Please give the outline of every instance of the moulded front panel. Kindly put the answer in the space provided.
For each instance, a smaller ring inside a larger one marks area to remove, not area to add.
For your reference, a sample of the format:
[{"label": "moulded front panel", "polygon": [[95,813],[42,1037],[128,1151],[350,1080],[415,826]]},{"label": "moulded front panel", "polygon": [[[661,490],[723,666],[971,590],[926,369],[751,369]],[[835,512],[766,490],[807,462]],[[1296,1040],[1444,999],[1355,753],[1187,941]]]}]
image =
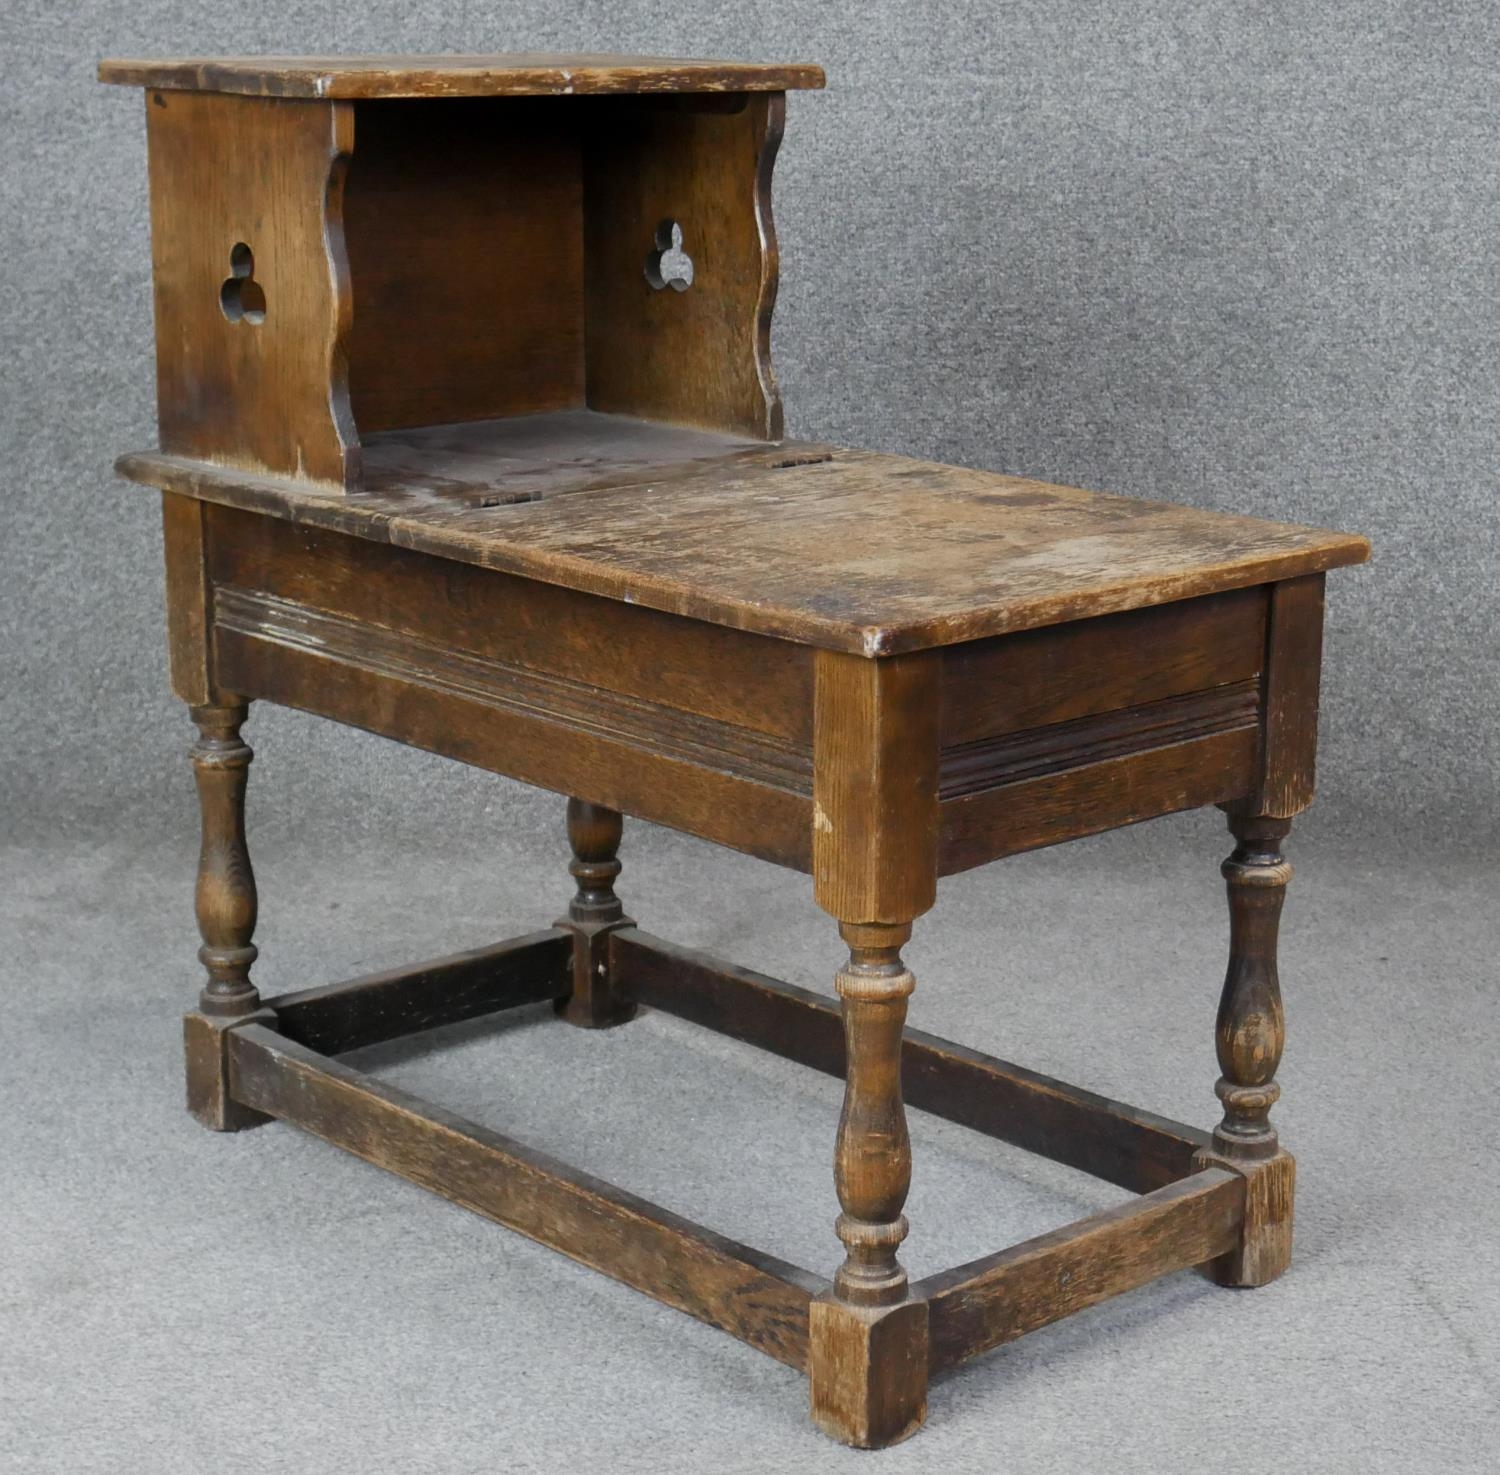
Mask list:
[{"label": "moulded front panel", "polygon": [[1008,739],[1014,734],[1145,706],[1192,693],[1257,680],[1264,666],[1266,645],[1268,589],[1259,585],[1208,596],[958,644],[944,649],[943,743],[949,754]]},{"label": "moulded front panel", "polygon": [[582,406],[584,399],[582,182],[575,99],[499,98],[368,102],[356,104],[356,147],[346,191],[345,228],[355,307],[348,377],[354,417],[361,433],[512,416]]},{"label": "moulded front panel", "polygon": [[947,875],[1007,855],[1187,808],[1236,799],[1250,790],[1260,763],[1267,639],[1268,588],[1252,587],[951,646],[943,651],[940,872]]},{"label": "moulded front panel", "polygon": [[216,680],[247,699],[277,701],[531,783],[671,826],[785,865],[807,869],[811,835],[811,734],[808,728],[813,658],[808,648],[369,540],[212,505],[204,512],[203,570],[211,588],[211,640]]}]

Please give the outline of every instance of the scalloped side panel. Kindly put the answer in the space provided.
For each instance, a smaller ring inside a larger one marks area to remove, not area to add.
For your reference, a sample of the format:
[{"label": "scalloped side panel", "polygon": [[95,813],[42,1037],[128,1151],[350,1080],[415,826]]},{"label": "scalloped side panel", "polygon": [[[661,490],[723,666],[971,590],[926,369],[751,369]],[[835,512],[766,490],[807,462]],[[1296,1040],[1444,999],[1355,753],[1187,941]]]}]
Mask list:
[{"label": "scalloped side panel", "polygon": [[352,303],[342,224],[344,178],[354,145],[354,118],[351,104],[148,91],[146,97],[150,162],[160,438],[163,451],[229,467],[266,472],[346,489],[359,484],[359,446],[348,402],[347,365]]},{"label": "scalloped side panel", "polygon": [[[688,106],[609,101],[596,104],[584,145],[586,399],[591,409],[775,440],[782,436],[782,411],[769,356],[770,321],[776,295],[778,263],[769,187],[784,116],[784,94],[766,93]],[[665,244],[678,268],[671,283],[648,269]]]}]

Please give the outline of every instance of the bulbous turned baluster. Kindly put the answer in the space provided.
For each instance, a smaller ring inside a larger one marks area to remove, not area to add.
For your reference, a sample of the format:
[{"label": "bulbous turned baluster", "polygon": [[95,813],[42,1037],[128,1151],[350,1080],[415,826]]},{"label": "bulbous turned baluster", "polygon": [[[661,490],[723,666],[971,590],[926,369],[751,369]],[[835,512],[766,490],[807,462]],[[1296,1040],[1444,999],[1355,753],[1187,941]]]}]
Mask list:
[{"label": "bulbous turned baluster", "polygon": [[195,896],[197,920],[203,944],[198,954],[209,976],[199,998],[203,1014],[234,1017],[256,1010],[260,998],[249,974],[258,951],[251,941],[257,918],[257,893],[245,836],[244,801],[252,750],[239,736],[248,709],[245,704],[193,706],[191,713],[200,735],[190,752],[200,801],[202,836]]},{"label": "bulbous turned baluster", "polygon": [[569,919],[585,923],[618,922],[623,916],[623,904],[614,892],[614,883],[623,868],[617,856],[623,833],[623,819],[618,811],[570,797],[567,808],[567,830],[574,857],[568,868],[576,884],[576,893],[569,906]]},{"label": "bulbous turned baluster", "polygon": [[573,856],[569,869],[577,887],[566,916],[557,924],[575,935],[572,992],[556,1004],[558,1014],[568,1022],[587,1028],[606,1028],[629,1020],[635,1013],[634,1003],[614,996],[610,974],[609,935],[620,928],[633,925],[613,887],[622,868],[617,855],[623,832],[623,818],[617,810],[570,797],[567,808],[567,829]]},{"label": "bulbous turned baluster", "polygon": [[1216,1022],[1216,1046],[1221,1075],[1215,1089],[1224,1107],[1224,1117],[1214,1134],[1215,1149],[1227,1158],[1257,1160],[1274,1157],[1280,1144],[1268,1116],[1281,1090],[1274,1080],[1284,1046],[1284,1021],[1277,962],[1279,919],[1292,868],[1281,854],[1280,843],[1290,831],[1289,819],[1230,815],[1230,826],[1239,844],[1221,867],[1227,886],[1231,923],[1229,964]]},{"label": "bulbous turned baluster", "polygon": [[835,1184],[842,1211],[836,1229],[847,1254],[835,1277],[835,1294],[845,1301],[864,1306],[890,1305],[906,1298],[907,1276],[896,1255],[908,1229],[902,1212],[911,1178],[911,1150],[901,1090],[901,1046],[907,1003],[915,981],[901,960],[900,949],[910,936],[911,926],[845,924],[839,929],[850,950],[850,963],[837,975],[836,988],[842,1000],[847,1059],[846,1085],[835,1155]]},{"label": "bulbous turned baluster", "polygon": [[1277,963],[1278,930],[1285,889],[1293,871],[1279,849],[1291,826],[1288,819],[1247,814],[1232,808],[1227,811],[1237,846],[1221,868],[1226,879],[1231,923],[1229,964],[1217,1016],[1216,1047],[1221,1073],[1216,1089],[1225,1111],[1209,1145],[1195,1154],[1195,1167],[1229,1168],[1245,1177],[1245,1193],[1238,1245],[1207,1268],[1225,1286],[1260,1286],[1278,1277],[1291,1262],[1296,1162],[1281,1146],[1269,1115],[1280,1093],[1274,1077],[1283,1051],[1284,1023]]}]

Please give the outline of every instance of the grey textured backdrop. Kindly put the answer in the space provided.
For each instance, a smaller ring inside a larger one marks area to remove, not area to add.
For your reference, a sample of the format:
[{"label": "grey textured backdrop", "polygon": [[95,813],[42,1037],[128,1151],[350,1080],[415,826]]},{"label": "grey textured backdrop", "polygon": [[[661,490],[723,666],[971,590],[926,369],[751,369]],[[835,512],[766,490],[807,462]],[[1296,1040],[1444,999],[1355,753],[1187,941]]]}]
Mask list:
[{"label": "grey textured backdrop", "polygon": [[[791,431],[1131,493],[1360,530],[1375,540],[1374,564],[1332,577],[1320,803],[1299,830],[1286,951],[1292,1030],[1280,1122],[1302,1159],[1298,1265],[1278,1286],[1237,1298],[1182,1277],[1011,1347],[935,1389],[933,1428],[879,1461],[882,1471],[1217,1471],[1241,1441],[1299,1471],[1492,1471],[1500,1386],[1500,1191],[1493,1161],[1497,813],[1500,166],[1494,140],[1500,20],[1489,0],[1351,3],[776,3],[263,3],[212,12],[172,0],[11,1],[0,78],[0,431],[5,479],[0,638],[0,1466],[18,1471],[257,1475],[277,1471],[873,1469],[806,1432],[794,1380],[748,1351],[282,1128],[214,1139],[180,1113],[174,1017],[195,986],[188,904],[196,820],[184,761],[188,727],[165,682],[155,499],[110,477],[112,455],[154,438],[145,165],[140,97],[91,81],[103,53],[603,49],[822,61],[830,90],[794,98],[776,186],[784,275],[774,345]],[[1192,815],[956,878],[913,942],[916,1023],[1193,1121],[1212,1119],[1210,1027],[1223,947],[1216,824]],[[269,708],[253,719],[252,836],[264,899],[260,982],[268,992],[496,938],[551,916],[565,893],[557,799]],[[532,1026],[466,1033],[450,1055],[394,1050],[374,1061],[410,1086],[772,1251],[828,1268],[833,1088],[654,1016],[602,1037]],[[625,894],[652,929],[826,989],[838,948],[800,880],[643,825],[629,830]],[[1099,1186],[919,1118],[910,1262],[920,1272],[1050,1227],[1102,1202]]]}]

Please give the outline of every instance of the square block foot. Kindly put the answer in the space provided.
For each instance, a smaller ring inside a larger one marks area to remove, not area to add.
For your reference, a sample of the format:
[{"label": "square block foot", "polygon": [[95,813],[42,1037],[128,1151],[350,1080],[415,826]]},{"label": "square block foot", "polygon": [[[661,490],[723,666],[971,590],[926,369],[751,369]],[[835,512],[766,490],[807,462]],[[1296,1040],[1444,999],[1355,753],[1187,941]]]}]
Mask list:
[{"label": "square block foot", "polygon": [[1295,1159],[1283,1150],[1259,1162],[1238,1160],[1205,1148],[1195,1155],[1194,1168],[1220,1167],[1237,1173],[1245,1179],[1244,1215],[1238,1248],[1206,1264],[1204,1272],[1221,1285],[1245,1288],[1263,1286],[1280,1276],[1290,1264],[1292,1250],[1295,1184]]},{"label": "square block foot", "polygon": [[881,1448],[903,1440],[918,1431],[925,1418],[929,1363],[928,1342],[928,1304],[917,1298],[886,1307],[855,1307],[828,1293],[811,1301],[809,1328],[810,1413],[814,1423],[824,1433],[845,1444],[861,1448]]},{"label": "square block foot", "polygon": [[270,1009],[258,1009],[248,1014],[225,1017],[213,1016],[194,1011],[184,1016],[184,1033],[187,1103],[189,1111],[199,1122],[212,1130],[224,1132],[242,1130],[272,1120],[269,1116],[234,1101],[230,1094],[227,1046],[228,1035],[234,1028],[253,1023],[275,1028],[276,1016]]},{"label": "square block foot", "polygon": [[611,938],[618,930],[635,927],[632,919],[624,917],[603,923],[578,922],[565,917],[553,925],[573,935],[572,989],[568,995],[555,1001],[554,1010],[561,1019],[577,1027],[592,1029],[613,1028],[634,1018],[638,1009],[634,1002],[619,995],[614,988]]}]

